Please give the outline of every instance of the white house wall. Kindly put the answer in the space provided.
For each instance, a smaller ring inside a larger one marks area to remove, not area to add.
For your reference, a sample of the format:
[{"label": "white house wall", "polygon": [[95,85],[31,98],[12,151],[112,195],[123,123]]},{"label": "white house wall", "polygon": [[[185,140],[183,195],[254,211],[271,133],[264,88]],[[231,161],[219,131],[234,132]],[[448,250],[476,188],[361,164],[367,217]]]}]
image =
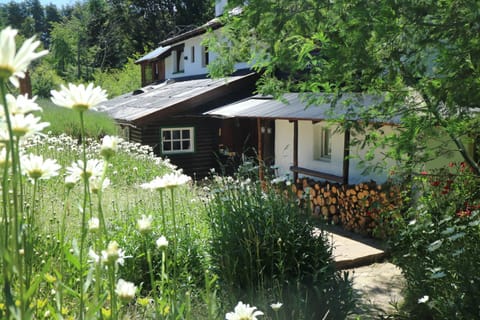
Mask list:
[{"label": "white house wall", "polygon": [[[339,176],[343,174],[344,133],[334,133],[332,136],[332,152],[330,161],[326,160],[314,160],[314,126],[329,127],[334,132],[336,127],[327,122],[321,122],[314,124],[310,121],[299,121],[298,129],[298,166],[309,169]],[[293,123],[286,120],[275,120],[275,163],[279,175],[292,175],[290,168],[293,164],[293,135],[294,127]],[[349,178],[349,183],[358,183],[370,180],[374,180],[380,183],[384,182],[388,178],[389,170],[393,163],[392,161],[386,165],[382,173],[370,173],[366,176],[362,175],[363,168],[359,165],[360,161],[365,155],[367,151],[355,147],[351,149],[351,154],[360,156],[350,159]],[[376,150],[376,159],[381,159],[382,150]],[[387,133],[392,132],[389,126],[381,128]]]},{"label": "white house wall", "polygon": [[[202,41],[206,34],[200,35],[175,44],[174,46],[184,44],[184,72],[174,72],[174,55],[173,53],[165,59],[165,79],[173,79],[181,77],[191,76],[198,75],[203,75],[208,73],[208,68],[202,65]],[[236,70],[248,68],[248,63],[238,63],[234,66]],[[209,61],[211,62],[219,56],[213,52],[209,52]],[[195,58],[193,63],[191,57],[192,56],[191,51],[192,46],[196,47],[195,48],[194,52]],[[218,35],[218,30],[213,31]]]}]

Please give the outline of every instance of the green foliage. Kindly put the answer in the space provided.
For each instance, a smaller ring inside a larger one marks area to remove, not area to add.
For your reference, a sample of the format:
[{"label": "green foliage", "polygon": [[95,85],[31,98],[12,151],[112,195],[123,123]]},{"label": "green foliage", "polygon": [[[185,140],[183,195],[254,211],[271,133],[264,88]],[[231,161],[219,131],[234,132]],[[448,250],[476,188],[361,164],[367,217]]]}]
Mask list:
[{"label": "green foliage", "polygon": [[32,91],[33,95],[43,98],[47,98],[51,96],[51,90],[57,89],[63,81],[57,73],[52,69],[48,63],[42,62],[40,65],[36,66],[34,70],[29,74],[31,75]]},{"label": "green foliage", "polygon": [[[80,124],[78,120],[78,115],[72,110],[56,106],[49,100],[45,99],[39,99],[38,103],[42,106],[43,110],[42,115],[43,120],[50,123],[48,130],[53,135],[57,135],[66,134],[75,137],[80,137]],[[86,122],[85,124],[86,136],[97,139],[106,135],[117,135],[118,129],[114,121],[106,115],[99,112],[92,111],[85,114]]]},{"label": "green foliage", "polygon": [[480,239],[480,210],[479,193],[480,181],[464,162],[458,164],[452,163],[449,168],[433,172],[424,172],[415,178],[410,188],[413,199],[406,213],[407,222],[397,221],[397,235],[392,241],[394,262],[401,267],[406,280],[406,292],[403,310],[416,319],[470,319],[477,318],[480,311],[478,301],[480,297],[480,270],[477,257],[480,253],[479,243]]},{"label": "green foliage", "polygon": [[262,183],[241,179],[236,181],[232,178],[213,177],[213,184],[208,191],[207,207],[212,237],[211,248],[212,265],[219,278],[220,287],[230,294],[231,303],[238,300],[247,301],[262,301],[257,303],[264,310],[268,310],[268,303],[274,301],[283,301],[286,307],[279,312],[283,319],[321,319],[328,311],[333,319],[343,318],[352,308],[352,298],[348,278],[342,278],[336,273],[331,254],[331,248],[320,232],[318,236],[313,236],[314,228],[295,202],[291,201],[282,192]]},{"label": "green foliage", "polygon": [[141,82],[141,76],[139,67],[135,63],[136,58],[129,58],[127,63],[120,69],[116,70],[115,69],[102,71],[99,70],[95,72],[93,76],[95,80],[95,84],[100,86],[104,89],[109,93],[109,97],[113,97],[118,96],[125,93],[130,92],[136,89],[140,86]]},{"label": "green foliage", "polygon": [[[278,96],[286,91],[303,92],[326,92],[340,98],[344,93],[360,92],[378,95],[385,99],[367,111],[352,105],[351,119],[361,118],[367,122],[373,118],[390,121],[395,115],[400,123],[398,137],[387,142],[400,153],[409,148],[411,153],[404,154],[403,165],[411,171],[425,162],[424,149],[431,147],[430,140],[439,133],[427,128],[438,128],[451,142],[455,149],[473,169],[480,176],[480,169],[467,146],[467,141],[478,135],[478,128],[468,124],[477,117],[473,110],[478,104],[480,88],[477,75],[480,58],[477,44],[480,40],[477,28],[464,28],[476,25],[479,4],[474,1],[459,2],[454,0],[436,1],[348,1],[253,0],[244,5],[241,16],[224,15],[225,31],[218,45],[233,46],[231,52],[249,50],[248,56],[253,68],[262,72],[262,76],[258,83],[259,92]],[[230,70],[225,66],[234,62],[228,55],[212,65],[213,70]],[[439,148],[427,156],[441,156],[445,148]],[[244,1],[229,1],[230,7],[243,5]],[[350,124],[353,128],[362,130],[362,123]]]}]

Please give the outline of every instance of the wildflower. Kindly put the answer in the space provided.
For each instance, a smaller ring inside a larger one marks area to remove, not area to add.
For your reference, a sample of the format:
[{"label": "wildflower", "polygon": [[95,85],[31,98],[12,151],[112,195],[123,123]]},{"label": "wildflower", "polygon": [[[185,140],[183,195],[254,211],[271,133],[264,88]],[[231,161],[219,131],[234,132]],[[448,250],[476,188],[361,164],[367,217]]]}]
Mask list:
[{"label": "wildflower", "polygon": [[189,176],[175,172],[174,173],[170,173],[165,175],[161,177],[156,177],[155,179],[148,183],[142,184],[141,187],[145,189],[152,189],[156,190],[166,188],[172,188],[181,185],[185,184],[192,180]]},{"label": "wildflower", "polygon": [[141,219],[137,220],[137,225],[140,232],[140,233],[144,234],[150,232],[153,219],[152,216],[148,216],[142,215]]},{"label": "wildflower", "polygon": [[22,45],[20,49],[16,52],[15,36],[17,35],[18,31],[9,27],[7,27],[0,32],[0,79],[4,81],[9,80],[15,87],[19,87],[19,83],[18,78],[24,78],[28,65],[34,60],[48,53],[48,51],[44,50],[39,52],[35,52],[36,48],[40,45],[40,41],[34,41],[34,37],[27,39]]},{"label": "wildflower", "polygon": [[56,160],[48,159],[44,160],[42,156],[32,155],[34,154],[30,154],[23,157],[21,161],[24,174],[34,180],[41,179],[48,179],[54,176],[58,176],[58,171],[61,167]]},{"label": "wildflower", "polygon": [[52,99],[51,97],[52,102],[59,106],[69,108],[81,112],[88,110],[97,110],[95,108],[98,104],[107,100],[107,92],[100,87],[94,87],[92,82],[86,87],[82,84],[77,86],[72,83],[68,84],[68,88],[62,85],[61,86],[61,91],[51,90]]},{"label": "wildflower", "polygon": [[141,184],[140,187],[144,189],[155,190],[157,190],[162,189],[166,187],[166,184],[164,179],[160,177],[155,177],[153,180],[147,183]]},{"label": "wildflower", "polygon": [[[19,95],[16,97],[10,94],[6,95],[8,109],[9,113],[13,115],[20,114],[26,114],[30,113],[34,111],[41,111],[42,109],[35,101],[37,97],[36,96],[31,99],[26,95]],[[4,115],[4,108],[2,107],[0,111],[0,115]]]},{"label": "wildflower", "polygon": [[116,137],[106,135],[102,140],[102,143],[100,151],[100,154],[106,159],[108,159],[112,157],[118,150],[118,145],[119,139]]},{"label": "wildflower", "polygon": [[98,194],[100,190],[101,191],[105,190],[110,184],[110,180],[108,178],[102,179],[102,177],[95,176],[91,176],[89,180],[89,185],[91,193],[96,194]]},{"label": "wildflower", "polygon": [[85,174],[89,179],[92,177],[100,177],[103,172],[103,161],[96,159],[88,159],[85,172],[84,174],[84,164],[82,160],[78,160],[71,165],[71,166],[67,168],[67,173],[75,178],[77,179],[77,181],[84,177]]},{"label": "wildflower", "polygon": [[156,240],[156,244],[159,249],[163,249],[167,247],[168,245],[168,240],[164,237],[166,236],[162,236]]},{"label": "wildflower", "polygon": [[80,180],[80,177],[75,175],[69,175],[65,177],[65,184],[67,188],[68,189],[69,189],[73,188],[76,183]]},{"label": "wildflower", "polygon": [[276,312],[284,305],[282,303],[278,302],[277,303],[273,303],[269,306]]},{"label": "wildflower", "polygon": [[89,258],[90,258],[89,262],[96,264],[102,263],[101,262],[101,256],[96,253],[92,248],[90,248],[88,254]]},{"label": "wildflower", "polygon": [[429,301],[429,296],[427,295],[423,296],[422,298],[418,299],[418,303],[420,304],[425,303]]},{"label": "wildflower", "polygon": [[45,127],[49,126],[49,122],[39,122],[42,118],[36,117],[32,114],[26,114],[28,115],[20,114],[16,114],[11,116],[12,131],[14,136],[21,137],[34,135],[42,131]]},{"label": "wildflower", "polygon": [[234,312],[230,312],[226,314],[226,320],[257,320],[257,316],[259,316],[263,315],[263,312],[259,311],[260,310],[254,311],[258,308],[252,306],[251,308],[249,304],[244,304],[240,301],[237,305],[234,310]]},{"label": "wildflower", "polygon": [[99,218],[93,217],[88,221],[88,229],[91,231],[95,231],[99,230],[100,224]]},{"label": "wildflower", "polygon": [[122,279],[119,279],[116,286],[115,292],[123,302],[128,302],[134,298],[135,297],[136,287],[134,283],[126,281]]},{"label": "wildflower", "polygon": [[110,264],[119,264],[123,266],[124,262],[124,259],[128,257],[125,255],[123,250],[119,248],[118,243],[115,241],[111,241],[108,245],[106,250],[102,251],[102,258],[105,263]]}]

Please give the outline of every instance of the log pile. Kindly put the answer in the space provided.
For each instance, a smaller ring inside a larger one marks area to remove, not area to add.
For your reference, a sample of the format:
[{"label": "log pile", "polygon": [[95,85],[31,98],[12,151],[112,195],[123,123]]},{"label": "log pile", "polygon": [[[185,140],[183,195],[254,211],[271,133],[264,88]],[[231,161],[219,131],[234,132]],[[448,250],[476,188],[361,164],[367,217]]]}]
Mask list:
[{"label": "log pile", "polygon": [[325,182],[320,182],[306,178],[302,178],[292,185],[292,191],[303,205],[309,205],[313,216],[318,217],[322,217],[329,222],[342,225],[347,230],[362,234],[371,235],[382,218],[382,213],[394,210],[398,206],[400,199],[399,187],[385,187],[374,182],[362,183],[354,185],[342,185],[337,183]]}]

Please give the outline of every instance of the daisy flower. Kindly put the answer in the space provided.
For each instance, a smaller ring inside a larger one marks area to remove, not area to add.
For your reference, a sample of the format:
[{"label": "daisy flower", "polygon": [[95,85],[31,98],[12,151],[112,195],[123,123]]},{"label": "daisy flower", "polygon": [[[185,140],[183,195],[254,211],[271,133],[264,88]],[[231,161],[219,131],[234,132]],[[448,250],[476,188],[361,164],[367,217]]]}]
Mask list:
[{"label": "daisy flower", "polygon": [[120,139],[116,137],[106,135],[102,140],[102,144],[100,148],[100,154],[106,159],[108,159],[114,155],[118,150],[118,144],[120,141]]},{"label": "daisy flower", "polygon": [[[36,96],[31,99],[26,95],[19,95],[16,97],[10,94],[6,95],[8,109],[10,114],[14,115],[19,114],[26,114],[30,113],[34,111],[42,111],[42,108],[34,101],[38,98]],[[4,108],[2,107],[0,111],[0,115],[4,116]]]},{"label": "daisy flower", "polygon": [[0,32],[0,78],[4,81],[9,80],[15,87],[19,87],[19,83],[18,78],[25,78],[25,72],[32,61],[48,53],[47,49],[39,52],[34,52],[40,44],[40,41],[34,41],[35,37],[30,38],[25,41],[17,52],[16,49],[15,36],[17,35],[18,31],[9,27],[7,27]]},{"label": "daisy flower", "polygon": [[119,279],[116,286],[115,292],[118,296],[123,302],[128,302],[134,298],[135,296],[136,291],[136,287],[134,283],[123,280],[124,279]]},{"label": "daisy flower", "polygon": [[39,156],[31,154],[24,156],[21,160],[23,173],[36,182],[37,179],[48,179],[54,176],[57,176],[59,171],[61,167],[56,160],[50,159],[43,159],[43,156]]},{"label": "daisy flower", "polygon": [[61,91],[51,90],[52,99],[51,97],[52,102],[59,106],[72,109],[81,112],[88,110],[96,110],[96,107],[98,104],[107,100],[107,92],[100,87],[94,87],[93,83],[90,83],[86,88],[84,84],[77,85],[79,86],[70,83],[67,88],[61,84]]},{"label": "daisy flower", "polygon": [[26,137],[34,135],[39,133],[50,124],[47,122],[40,122],[42,118],[36,117],[32,114],[15,114],[10,117],[11,122],[13,135],[19,137]]},{"label": "daisy flower", "polygon": [[153,218],[150,214],[149,216],[142,215],[142,217],[138,220],[137,221],[138,231],[139,229],[140,233],[147,233],[151,231],[152,227]]},{"label": "daisy flower", "polygon": [[162,236],[156,240],[156,244],[159,249],[162,249],[167,247],[168,245],[168,241],[165,236]]},{"label": "daisy flower", "polygon": [[230,312],[226,314],[226,320],[257,320],[257,316],[260,316],[265,314],[257,309],[256,307],[252,307],[251,308],[249,304],[244,304],[244,303],[240,301],[237,305],[234,310],[234,312]]},{"label": "daisy flower", "polygon": [[82,160],[78,160],[75,162],[73,162],[71,166],[67,168],[67,173],[69,177],[70,175],[69,181],[78,181],[86,175],[89,180],[92,177],[97,178],[102,176],[103,170],[103,161],[96,159],[87,160],[85,175],[84,172],[84,164]]}]

